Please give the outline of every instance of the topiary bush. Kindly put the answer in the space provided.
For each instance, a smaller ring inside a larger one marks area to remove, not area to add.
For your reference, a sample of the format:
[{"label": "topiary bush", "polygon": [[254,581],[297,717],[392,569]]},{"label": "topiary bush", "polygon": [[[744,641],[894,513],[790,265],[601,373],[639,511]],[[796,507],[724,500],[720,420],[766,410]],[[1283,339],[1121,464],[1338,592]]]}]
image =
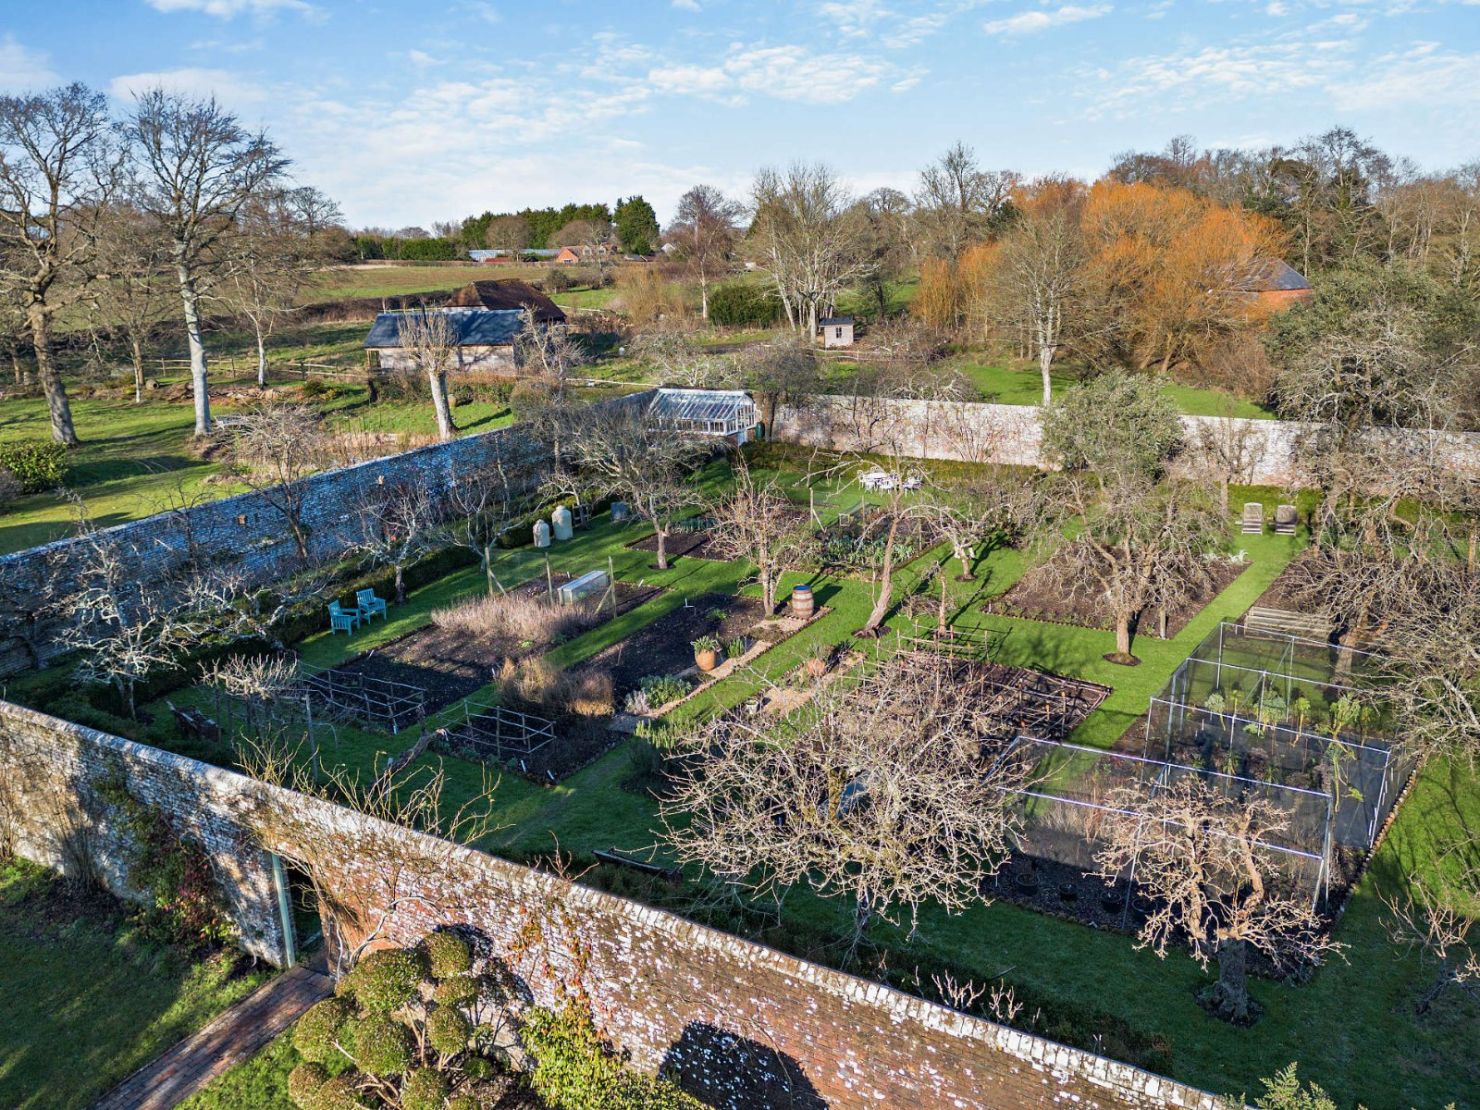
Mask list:
[{"label": "topiary bush", "polygon": [[298,1020],[293,1027],[293,1038],[294,1046],[305,1060],[318,1064],[326,1064],[343,1058],[335,1043],[342,1029],[352,1013],[351,1007],[341,998],[330,998],[322,1001],[309,1008]]},{"label": "topiary bush", "polygon": [[450,1057],[466,1050],[472,1037],[473,1027],[471,1021],[456,1008],[444,1006],[431,1011],[426,1018],[425,1029],[427,1043],[435,1050]]},{"label": "topiary bush", "polygon": [[442,980],[471,972],[473,964],[473,956],[471,948],[467,941],[454,933],[444,931],[432,933],[422,941],[422,946],[432,979]]},{"label": "topiary bush", "polygon": [[298,1106],[307,1106],[313,1103],[330,1078],[325,1068],[319,1063],[309,1061],[298,1065],[290,1072],[287,1083],[289,1097]]},{"label": "topiary bush", "polygon": [[417,993],[419,987],[428,974],[427,960],[422,953],[414,950],[396,948],[375,951],[364,957],[349,975],[349,990],[363,1009],[371,1013],[387,1013],[406,1005]]},{"label": "topiary bush", "polygon": [[443,1110],[444,1102],[450,1093],[450,1084],[447,1078],[433,1068],[423,1067],[414,1070],[407,1075],[403,1082],[400,1095],[402,1110]]},{"label": "topiary bush", "polygon": [[372,1014],[356,1024],[353,1033],[352,1055],[356,1066],[366,1074],[380,1078],[404,1074],[412,1067],[414,1046],[410,1030],[395,1019],[385,1014]]}]

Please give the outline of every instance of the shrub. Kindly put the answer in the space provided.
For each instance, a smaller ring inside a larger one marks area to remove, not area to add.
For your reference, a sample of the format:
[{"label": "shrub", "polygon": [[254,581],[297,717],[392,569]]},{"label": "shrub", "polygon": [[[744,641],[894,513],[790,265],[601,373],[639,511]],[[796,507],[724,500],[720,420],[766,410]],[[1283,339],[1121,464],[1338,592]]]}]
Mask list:
[{"label": "shrub", "polygon": [[592,717],[608,716],[613,712],[614,698],[611,676],[606,672],[587,669],[575,672],[558,670],[542,659],[526,660],[517,664],[511,659],[506,659],[496,682],[502,699],[521,701],[557,715],[564,714]]},{"label": "shrub", "polygon": [[456,975],[438,982],[433,990],[433,998],[440,1006],[449,1007],[469,1004],[474,1001],[478,993],[477,977],[470,975]]},{"label": "shrub", "polygon": [[642,714],[649,713],[688,694],[691,688],[688,682],[676,676],[650,675],[642,678],[639,683],[639,689],[628,695],[625,707],[628,713]]},{"label": "shrub", "polygon": [[470,636],[512,639],[521,643],[556,643],[584,632],[596,624],[596,614],[587,604],[561,605],[540,594],[515,593],[498,595],[483,595],[449,608],[433,611],[431,618],[437,628]]},{"label": "shrub", "polygon": [[343,1058],[335,1043],[351,1012],[347,1003],[338,998],[330,998],[322,1001],[309,1008],[298,1020],[293,1027],[293,1042],[300,1055],[306,1060],[320,1065]]},{"label": "shrub", "polygon": [[403,1025],[385,1014],[376,1014],[356,1023],[353,1032],[353,1054],[356,1065],[367,1074],[382,1078],[401,1074],[407,1071],[412,1063],[414,1047],[410,1031]]},{"label": "shrub", "polygon": [[438,1052],[451,1056],[466,1050],[472,1034],[472,1025],[464,1015],[455,1008],[444,1006],[430,1012],[426,1020],[427,1043]]},{"label": "shrub", "polygon": [[322,1086],[304,1110],[358,1110],[368,1105],[360,1096],[353,1076],[347,1074],[332,1078]]},{"label": "shrub", "polygon": [[709,319],[716,325],[734,327],[769,325],[776,322],[780,315],[780,304],[767,290],[751,282],[730,282],[716,287],[709,293]]},{"label": "shrub", "polygon": [[427,973],[426,960],[422,955],[411,950],[395,948],[376,951],[364,957],[348,976],[351,992],[362,1007],[372,1013],[387,1013],[403,1006],[414,997],[421,982]]},{"label": "shrub", "polygon": [[432,1068],[418,1068],[407,1075],[403,1083],[400,1096],[402,1110],[442,1110],[445,1100],[450,1092],[450,1085],[445,1077]]},{"label": "shrub", "polygon": [[328,1073],[321,1064],[314,1062],[305,1062],[297,1066],[290,1072],[287,1083],[288,1094],[293,1103],[304,1110],[312,1110],[317,1096],[329,1080]]},{"label": "shrub", "polygon": [[442,931],[430,934],[422,943],[430,973],[433,979],[442,980],[471,972],[473,961],[471,948],[466,940],[454,933]]},{"label": "shrub", "polygon": [[665,1080],[648,1077],[627,1069],[618,1055],[602,1040],[586,1010],[571,1005],[558,1013],[538,1008],[529,1012],[519,1033],[524,1047],[535,1062],[530,1085],[553,1110],[586,1110],[591,1107],[619,1107],[625,1110],[697,1110],[704,1105]]},{"label": "shrub", "polygon": [[331,388],[320,378],[310,378],[304,382],[300,388],[300,392],[303,397],[310,400],[321,398],[331,393]]},{"label": "shrub", "polygon": [[573,287],[574,280],[571,274],[558,265],[552,265],[540,280],[540,285],[547,294],[556,294],[564,292]]},{"label": "shrub", "polygon": [[50,489],[62,483],[67,471],[66,448],[61,444],[37,440],[29,441],[22,440],[9,443],[0,443],[0,466],[14,475],[22,493],[34,493]]}]

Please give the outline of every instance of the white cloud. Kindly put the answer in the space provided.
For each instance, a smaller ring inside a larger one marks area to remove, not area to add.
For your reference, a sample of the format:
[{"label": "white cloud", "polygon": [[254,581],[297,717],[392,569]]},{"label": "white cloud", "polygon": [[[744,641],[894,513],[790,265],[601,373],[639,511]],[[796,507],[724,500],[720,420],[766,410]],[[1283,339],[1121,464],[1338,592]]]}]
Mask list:
[{"label": "white cloud", "polygon": [[[817,9],[819,20],[844,39],[866,39],[888,49],[904,49],[915,46],[939,32],[954,18],[989,3],[993,0],[937,0],[925,6],[928,10],[914,14],[906,14],[890,6],[883,0],[822,0]],[[921,4],[911,3],[907,7],[920,8]]]},{"label": "white cloud", "polygon": [[763,94],[783,100],[820,104],[836,104],[850,101],[865,91],[901,77],[897,68],[884,61],[854,53],[816,54],[800,45],[750,47],[734,44],[726,57],[716,64],[673,64],[654,67],[647,75],[647,82],[657,91],[668,94],[702,96],[734,104],[742,103],[748,94]]},{"label": "white cloud", "polygon": [[268,98],[268,89],[223,69],[185,67],[180,69],[122,75],[113,78],[109,85],[109,91],[115,98],[126,101],[156,87],[198,99],[214,97],[229,109],[240,109],[260,104]]},{"label": "white cloud", "polygon": [[702,8],[697,0],[671,0],[671,5],[673,8],[691,12],[699,12]]},{"label": "white cloud", "polygon": [[1480,104],[1480,54],[1466,54],[1442,49],[1436,42],[1419,43],[1404,51],[1386,54],[1364,65],[1360,78],[1333,83],[1328,90],[1337,110],[1354,111],[1390,108],[1407,105],[1428,106],[1470,106]]},{"label": "white cloud", "polygon": [[304,15],[317,15],[319,10],[304,0],[145,0],[149,5],[162,13],[195,12],[223,19],[231,19],[244,14],[260,17],[269,16],[281,11],[294,11]]},{"label": "white cloud", "polygon": [[51,68],[49,55],[43,52],[30,50],[20,43],[13,34],[7,33],[0,40],[0,90],[28,91],[59,83],[61,77]]},{"label": "white cloud", "polygon": [[1100,18],[1113,10],[1110,4],[1095,4],[1088,6],[1065,5],[1056,9],[1040,10],[1028,10],[1007,18],[987,22],[983,28],[990,35],[1018,35],[1035,33],[1056,27]]}]

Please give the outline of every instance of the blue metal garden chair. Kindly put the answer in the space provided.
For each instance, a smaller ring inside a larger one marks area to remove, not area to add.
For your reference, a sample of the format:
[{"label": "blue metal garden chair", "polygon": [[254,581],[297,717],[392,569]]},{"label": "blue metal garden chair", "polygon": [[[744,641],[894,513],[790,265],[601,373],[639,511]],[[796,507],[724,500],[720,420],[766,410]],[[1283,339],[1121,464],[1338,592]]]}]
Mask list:
[{"label": "blue metal garden chair", "polygon": [[337,599],[330,602],[328,606],[331,624],[331,635],[342,630],[349,634],[358,626],[362,618],[359,610],[344,610]]},{"label": "blue metal garden chair", "polygon": [[378,615],[385,619],[387,615],[387,602],[376,595],[373,588],[356,590],[356,599],[360,615],[367,623],[374,616]]}]

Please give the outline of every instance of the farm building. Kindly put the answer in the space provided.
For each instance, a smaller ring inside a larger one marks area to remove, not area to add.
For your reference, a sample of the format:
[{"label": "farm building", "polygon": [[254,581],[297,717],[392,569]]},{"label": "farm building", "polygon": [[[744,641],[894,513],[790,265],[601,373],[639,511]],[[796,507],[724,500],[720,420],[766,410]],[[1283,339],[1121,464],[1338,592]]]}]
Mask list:
[{"label": "farm building", "polygon": [[468,251],[469,258],[474,262],[484,265],[492,265],[507,264],[513,261],[512,256],[506,251],[502,249],[477,249]]},{"label": "farm building", "polygon": [[757,408],[749,394],[742,390],[715,390],[659,388],[647,410],[649,418],[662,422],[682,434],[723,437],[738,445],[760,437]]},{"label": "farm building", "polygon": [[456,290],[447,303],[447,307],[481,308],[493,310],[531,310],[538,325],[564,325],[567,321],[566,315],[553,301],[527,282],[516,280],[479,280]]},{"label": "farm building", "polygon": [[838,316],[819,319],[818,326],[820,341],[825,348],[840,348],[852,346],[854,341],[854,319],[850,316]]},{"label": "farm building", "polygon": [[1253,301],[1257,309],[1267,312],[1277,312],[1312,298],[1314,294],[1309,282],[1305,277],[1282,260],[1274,259],[1258,265],[1248,279],[1239,286],[1240,291]]},{"label": "farm building", "polygon": [[[458,369],[516,373],[520,363],[516,348],[516,340],[523,326],[524,312],[519,309],[492,309],[477,307],[451,307],[427,310],[449,316],[455,330],[459,358]],[[400,334],[401,322],[409,314],[405,311],[379,313],[364,343],[367,354],[367,366],[377,355],[379,368],[384,371],[419,370],[416,358],[403,348]]]}]

